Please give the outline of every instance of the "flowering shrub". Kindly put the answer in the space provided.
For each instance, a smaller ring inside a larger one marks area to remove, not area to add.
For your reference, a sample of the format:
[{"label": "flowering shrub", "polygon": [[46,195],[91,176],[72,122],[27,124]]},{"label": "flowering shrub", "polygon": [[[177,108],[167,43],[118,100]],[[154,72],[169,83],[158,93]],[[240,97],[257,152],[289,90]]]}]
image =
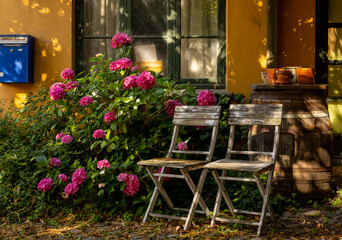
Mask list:
[{"label": "flowering shrub", "polygon": [[37,187],[39,191],[44,192],[51,190],[53,186],[53,180],[50,178],[44,178],[39,182]]},{"label": "flowering shrub", "polygon": [[49,161],[49,166],[56,167],[60,167],[61,165],[61,161],[57,158],[51,158]]},{"label": "flowering shrub", "polygon": [[176,105],[177,106],[182,106],[182,105],[179,101],[175,100],[168,100],[166,103],[166,108],[165,110],[167,114],[171,117],[175,116],[174,115]]},{"label": "flowering shrub", "polygon": [[79,188],[79,185],[77,183],[73,182],[71,183],[70,183],[66,186],[64,190],[65,194],[69,195],[74,194],[77,192],[78,192]]},{"label": "flowering shrub", "polygon": [[136,175],[130,174],[129,175],[124,173],[125,174],[120,174],[119,173],[118,180],[121,181],[125,182],[125,186],[123,190],[124,194],[126,194],[126,196],[132,196],[136,195],[139,190],[139,188],[140,184],[139,179]]},{"label": "flowering shrub", "polygon": [[104,121],[108,123],[115,120],[116,118],[115,117],[115,113],[111,111],[111,112],[106,113],[105,112]]},{"label": "flowering shrub", "polygon": [[80,101],[80,105],[83,107],[90,105],[93,103],[93,99],[91,97],[87,96],[83,97]]},{"label": "flowering shrub", "polygon": [[186,143],[182,141],[177,144],[177,149],[180,150],[187,150],[188,148],[187,143]]},{"label": "flowering shrub", "polygon": [[72,142],[73,141],[73,137],[70,135],[65,135],[61,137],[61,143],[63,144],[67,144]]},{"label": "flowering shrub", "polygon": [[111,43],[112,48],[116,49],[117,48],[121,46],[130,44],[131,39],[127,34],[123,33],[118,33],[112,38]]},{"label": "flowering shrub", "polygon": [[64,69],[61,73],[61,77],[64,79],[73,79],[75,76],[75,72],[71,69],[68,68]]},{"label": "flowering shrub", "polygon": [[67,182],[68,178],[67,178],[66,174],[59,174],[58,177],[59,180],[60,178],[61,182]]},{"label": "flowering shrub", "polygon": [[199,93],[197,99],[198,105],[204,105],[202,106],[211,105],[215,105],[217,102],[217,100],[213,93],[209,90],[204,90]]},{"label": "flowering shrub", "polygon": [[95,130],[93,134],[93,138],[98,139],[105,137],[106,133],[105,134],[104,130],[100,129],[96,130]]},{"label": "flowering shrub", "polygon": [[102,160],[97,163],[97,167],[98,169],[102,169],[103,167],[106,168],[110,168],[110,164],[107,159],[103,159],[105,160]]},{"label": "flowering shrub", "polygon": [[85,170],[81,168],[82,169],[77,169],[72,175],[72,182],[78,185],[82,184],[87,178],[87,174]]},{"label": "flowering shrub", "polygon": [[152,88],[155,84],[155,79],[150,72],[143,71],[139,76],[138,75],[136,82],[139,87],[144,90]]}]

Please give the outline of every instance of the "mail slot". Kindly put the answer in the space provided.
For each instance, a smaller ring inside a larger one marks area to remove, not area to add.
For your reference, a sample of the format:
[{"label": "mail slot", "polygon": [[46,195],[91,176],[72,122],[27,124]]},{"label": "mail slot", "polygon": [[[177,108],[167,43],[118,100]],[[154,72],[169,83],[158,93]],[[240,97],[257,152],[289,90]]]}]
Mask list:
[{"label": "mail slot", "polygon": [[27,35],[0,35],[0,82],[5,83],[32,83],[34,76],[34,37]]}]

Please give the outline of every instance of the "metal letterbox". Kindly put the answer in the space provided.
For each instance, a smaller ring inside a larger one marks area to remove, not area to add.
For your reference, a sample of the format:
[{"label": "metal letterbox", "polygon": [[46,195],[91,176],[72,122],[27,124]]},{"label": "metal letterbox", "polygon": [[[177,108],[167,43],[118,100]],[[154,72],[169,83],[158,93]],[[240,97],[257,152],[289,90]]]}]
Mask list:
[{"label": "metal letterbox", "polygon": [[0,35],[0,82],[5,83],[33,83],[34,57],[34,37],[27,35]]}]

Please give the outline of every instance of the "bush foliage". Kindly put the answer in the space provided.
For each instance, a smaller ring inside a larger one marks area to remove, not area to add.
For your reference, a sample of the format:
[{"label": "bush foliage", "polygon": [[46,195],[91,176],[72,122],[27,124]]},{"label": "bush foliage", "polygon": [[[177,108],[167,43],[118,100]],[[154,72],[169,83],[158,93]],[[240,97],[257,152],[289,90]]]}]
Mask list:
[{"label": "bush foliage", "polygon": [[[172,131],[172,118],[166,113],[167,101],[174,100],[187,105],[197,105],[195,88],[187,84],[178,84],[162,73],[157,73],[137,69],[134,65],[114,67],[113,63],[130,56],[130,45],[115,46],[113,57],[98,54],[89,60],[94,64],[88,74],[80,74],[75,77],[62,72],[62,78],[54,87],[61,83],[68,87],[54,96],[50,86],[41,85],[37,93],[29,95],[24,107],[19,110],[10,107],[7,111],[1,110],[0,127],[0,196],[0,214],[16,219],[26,216],[34,218],[43,212],[49,211],[55,206],[74,208],[91,203],[94,209],[111,213],[119,213],[129,210],[139,216],[146,209],[153,187],[145,172],[137,166],[136,161],[153,157],[163,157],[167,153]],[[225,153],[228,130],[226,122],[227,112],[230,102],[245,102],[246,100],[242,95],[216,94],[217,103],[223,107],[220,129],[215,156],[222,157]],[[86,180],[79,185],[79,189],[76,193],[67,195],[64,189],[72,180],[72,176],[76,169],[84,169],[87,174]],[[138,176],[140,182],[139,191],[130,196],[123,193],[128,182],[118,180],[118,175],[123,173]],[[207,141],[206,129],[181,130],[193,137],[188,144],[191,149],[200,146],[203,141]],[[149,84],[139,87],[135,82],[128,86],[124,79],[133,76],[139,77],[144,72],[156,82]],[[43,178],[51,178],[54,182],[51,190],[41,192],[36,187]],[[98,162],[106,159],[111,165],[99,169]],[[67,142],[55,137],[59,134],[72,136]],[[105,136],[93,138],[95,130],[103,130]],[[58,158],[61,164],[50,165],[50,158]],[[69,180],[63,181],[57,177],[61,174],[65,174]],[[246,132],[242,131],[240,135],[244,140]],[[189,141],[189,137],[178,141]]]}]

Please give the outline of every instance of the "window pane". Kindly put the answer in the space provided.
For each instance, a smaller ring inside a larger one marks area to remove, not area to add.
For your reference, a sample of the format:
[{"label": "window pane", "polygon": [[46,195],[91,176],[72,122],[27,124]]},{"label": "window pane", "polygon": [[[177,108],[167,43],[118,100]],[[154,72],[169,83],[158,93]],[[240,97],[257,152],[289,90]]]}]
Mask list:
[{"label": "window pane", "polygon": [[331,60],[342,60],[342,28],[329,28],[328,31],[328,59]]},{"label": "window pane", "polygon": [[132,0],[131,7],[132,5],[131,15],[132,35],[166,35],[167,31],[167,0]]},{"label": "window pane", "polygon": [[333,97],[341,97],[342,95],[342,65],[329,65],[328,68],[328,96]]},{"label": "window pane", "polygon": [[166,70],[164,72],[166,75],[167,57],[167,44],[165,40],[161,39],[136,39],[134,42],[132,58],[135,63],[142,69],[147,66],[149,66],[149,70],[154,71],[158,73],[162,70]]},{"label": "window pane", "polygon": [[119,10],[118,4],[119,0],[84,0],[84,35],[107,35],[111,36],[115,35],[118,31],[119,21],[119,14],[118,10]]},{"label": "window pane", "polygon": [[342,13],[341,15],[342,9],[342,1],[340,0],[329,0],[329,23],[335,23],[342,22]]},{"label": "window pane", "polygon": [[184,35],[217,35],[217,0],[181,0],[181,33],[184,37]]},{"label": "window pane", "polygon": [[217,39],[210,39],[181,39],[181,78],[217,78]]},{"label": "window pane", "polygon": [[114,50],[111,46],[110,41],[111,43],[111,39],[85,39],[84,42],[84,57],[85,65],[84,63],[85,69],[86,71],[90,69],[90,66],[94,65],[96,63],[89,63],[89,58],[94,57],[97,53],[101,53],[105,54],[105,58],[111,57],[114,58],[113,54]]}]

